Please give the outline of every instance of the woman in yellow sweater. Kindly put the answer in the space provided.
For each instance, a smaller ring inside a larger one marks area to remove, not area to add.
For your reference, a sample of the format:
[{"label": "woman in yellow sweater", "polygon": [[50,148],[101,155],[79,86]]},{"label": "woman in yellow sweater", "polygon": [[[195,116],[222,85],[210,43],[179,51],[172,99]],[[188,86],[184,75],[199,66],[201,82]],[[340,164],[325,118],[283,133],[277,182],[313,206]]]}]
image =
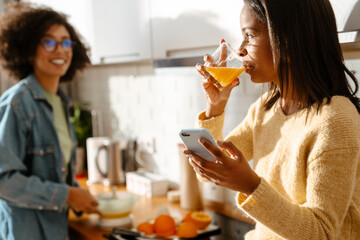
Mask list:
[{"label": "woman in yellow sweater", "polygon": [[[334,13],[328,0],[281,0],[277,1],[265,0],[245,0],[245,5],[241,12],[240,20],[243,38],[238,54],[243,57],[247,72],[254,83],[268,83],[270,89],[251,106],[245,119],[222,141],[217,141],[222,151],[203,139],[198,140],[218,159],[215,163],[207,161],[194,154],[189,150],[184,151],[190,158],[190,163],[199,176],[216,184],[238,192],[236,199],[238,206],[257,222],[255,229],[247,233],[245,239],[291,239],[296,240],[321,239],[360,239],[360,107],[359,100],[356,96],[358,85],[355,77],[344,65],[338,40]],[[224,110],[231,90],[240,83],[236,80],[224,90],[220,92],[208,79],[203,79],[202,84],[207,100],[207,109],[198,116],[199,127],[208,128],[216,139],[223,140],[222,131],[224,120]],[[354,82],[355,90],[351,88],[346,76]],[[253,171],[246,161],[251,159],[254,163]],[[205,56],[205,61],[211,61],[210,57]]]}]

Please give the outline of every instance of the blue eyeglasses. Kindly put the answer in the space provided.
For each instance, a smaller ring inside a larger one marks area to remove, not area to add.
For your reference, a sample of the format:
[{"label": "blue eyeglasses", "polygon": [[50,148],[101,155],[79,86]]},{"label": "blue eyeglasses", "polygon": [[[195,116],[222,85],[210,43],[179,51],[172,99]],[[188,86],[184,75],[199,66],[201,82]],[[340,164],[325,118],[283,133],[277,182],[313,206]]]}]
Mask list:
[{"label": "blue eyeglasses", "polygon": [[63,50],[67,52],[72,50],[73,48],[73,43],[71,40],[67,39],[68,40],[59,41],[59,42],[53,39],[46,39],[42,41],[41,42],[41,43],[44,48],[47,52],[53,52],[57,49],[58,45],[59,44],[60,44]]}]

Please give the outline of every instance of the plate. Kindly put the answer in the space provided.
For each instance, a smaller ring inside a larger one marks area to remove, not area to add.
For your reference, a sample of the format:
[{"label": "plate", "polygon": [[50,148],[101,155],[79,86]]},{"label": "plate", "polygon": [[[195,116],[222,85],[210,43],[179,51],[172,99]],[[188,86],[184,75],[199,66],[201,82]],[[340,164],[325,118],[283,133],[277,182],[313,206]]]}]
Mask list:
[{"label": "plate", "polygon": [[206,229],[202,230],[198,230],[198,234],[196,237],[192,238],[181,238],[177,236],[171,236],[166,238],[158,237],[155,234],[149,235],[139,232],[136,229],[114,228],[111,234],[105,234],[104,237],[110,239],[119,239],[119,237],[123,238],[124,239],[137,239],[139,240],[144,239],[165,240],[170,240],[189,239],[193,240],[206,238],[212,236],[217,235],[221,233],[221,228],[216,225],[212,224],[210,224]]}]

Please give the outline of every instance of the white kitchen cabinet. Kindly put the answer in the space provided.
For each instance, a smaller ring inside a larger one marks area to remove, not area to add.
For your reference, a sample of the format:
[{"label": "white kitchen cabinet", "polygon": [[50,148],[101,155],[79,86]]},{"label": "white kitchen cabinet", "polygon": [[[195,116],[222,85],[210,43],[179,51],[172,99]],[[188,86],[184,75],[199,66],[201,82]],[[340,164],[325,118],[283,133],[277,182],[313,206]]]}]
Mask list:
[{"label": "white kitchen cabinet", "polygon": [[[241,42],[242,37],[240,28],[239,17],[243,5],[243,1],[235,0],[224,1],[212,0],[185,0],[179,1],[157,0],[151,0],[151,22],[153,57],[155,59],[174,57],[200,56],[206,53],[210,53],[217,47],[220,40],[222,38],[229,42],[232,47],[236,48]],[[360,41],[360,0],[331,0],[336,16],[340,42],[344,43],[349,42]]]},{"label": "white kitchen cabinet", "polygon": [[340,32],[349,31],[360,30],[360,1],[356,0],[330,0],[331,3],[336,16],[338,31]]},{"label": "white kitchen cabinet", "polygon": [[150,28],[150,23],[149,0],[93,0],[93,11],[94,46],[94,53],[96,56],[96,60],[99,60],[104,63],[123,62],[151,59]]},{"label": "white kitchen cabinet", "polygon": [[345,43],[349,42],[360,41],[360,0],[330,0],[335,14],[337,23],[337,27],[339,34],[339,39],[341,43]]},{"label": "white kitchen cabinet", "polygon": [[90,46],[91,50],[91,59],[93,64],[104,63],[112,63],[127,62],[151,59],[150,18],[149,0],[55,0],[23,0],[23,1],[36,3],[49,6],[55,10],[60,11],[68,15],[70,23],[76,28]]},{"label": "white kitchen cabinet", "polygon": [[218,45],[222,37],[234,48],[240,44],[242,37],[240,27],[240,13],[243,5],[243,1],[235,0],[222,1],[216,0],[184,0],[180,1],[158,0],[151,0],[151,24],[152,38],[153,58],[156,59],[171,57],[180,57],[200,55],[207,53],[211,53]]}]

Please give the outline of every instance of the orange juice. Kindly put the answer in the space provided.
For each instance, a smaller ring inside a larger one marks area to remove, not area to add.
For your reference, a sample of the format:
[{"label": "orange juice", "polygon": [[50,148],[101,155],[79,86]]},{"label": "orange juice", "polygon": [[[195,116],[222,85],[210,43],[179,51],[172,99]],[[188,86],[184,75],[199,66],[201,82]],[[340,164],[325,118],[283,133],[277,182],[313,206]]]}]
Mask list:
[{"label": "orange juice", "polygon": [[106,214],[102,213],[101,216],[101,218],[106,219],[122,218],[127,216],[130,215],[131,211],[127,212],[121,213],[110,214]]},{"label": "orange juice", "polygon": [[225,87],[235,80],[237,77],[245,71],[245,68],[238,68],[220,67],[205,67],[206,70],[220,83],[222,87]]}]

